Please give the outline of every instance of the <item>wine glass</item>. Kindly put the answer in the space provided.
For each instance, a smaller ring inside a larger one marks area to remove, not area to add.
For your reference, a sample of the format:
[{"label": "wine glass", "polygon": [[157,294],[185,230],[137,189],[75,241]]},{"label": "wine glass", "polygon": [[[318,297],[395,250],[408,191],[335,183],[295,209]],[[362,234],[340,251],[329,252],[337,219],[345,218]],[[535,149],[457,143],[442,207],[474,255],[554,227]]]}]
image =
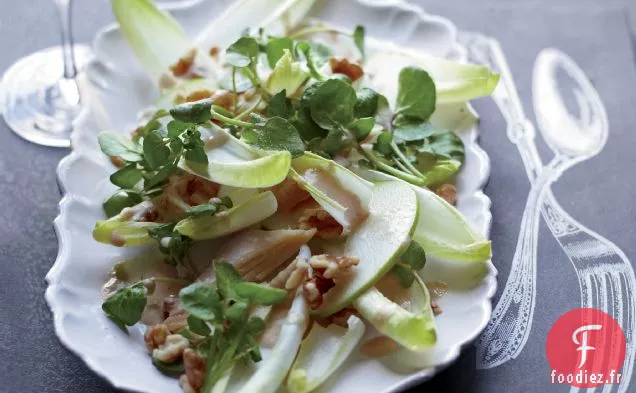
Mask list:
[{"label": "wine glass", "polygon": [[70,135],[73,129],[73,121],[81,114],[82,104],[77,79],[78,71],[91,59],[91,49],[85,45],[73,45],[70,11],[72,0],[53,0],[59,17],[61,36],[61,46],[53,47],[37,52],[20,59],[6,71],[0,84],[0,109],[5,121],[14,132],[25,139],[41,145],[64,147],[70,146]]}]

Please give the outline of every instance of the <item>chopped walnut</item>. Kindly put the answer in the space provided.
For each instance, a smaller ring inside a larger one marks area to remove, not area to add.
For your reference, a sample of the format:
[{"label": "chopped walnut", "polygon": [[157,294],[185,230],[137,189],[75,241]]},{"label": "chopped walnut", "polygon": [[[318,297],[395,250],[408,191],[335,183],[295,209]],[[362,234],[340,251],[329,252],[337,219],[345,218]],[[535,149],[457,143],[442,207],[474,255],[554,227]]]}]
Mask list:
[{"label": "chopped walnut", "polygon": [[324,254],[313,256],[308,260],[309,265],[311,266],[315,273],[319,273],[323,277],[329,279],[333,279],[338,275],[348,272],[352,266],[356,266],[359,262],[358,258],[343,256],[332,256]]},{"label": "chopped walnut", "polygon": [[271,190],[274,194],[278,203],[278,211],[285,212],[293,211],[297,206],[311,198],[311,195],[306,191],[300,188],[296,182],[296,181],[289,177],[287,177],[283,182],[271,188]]},{"label": "chopped walnut", "polygon": [[359,259],[345,256],[334,256],[322,254],[311,257],[308,262],[311,268],[311,273],[305,280],[303,287],[304,294],[311,308],[316,309],[322,305],[323,299],[323,295],[336,285],[337,276],[348,273],[352,266],[359,264]]},{"label": "chopped walnut", "polygon": [[164,323],[168,329],[172,333],[177,333],[183,330],[187,325],[187,321],[188,313],[185,309],[177,308],[169,313],[169,316],[165,319]]},{"label": "chopped walnut", "polygon": [[457,191],[455,186],[451,184],[443,184],[436,188],[436,194],[443,198],[445,200],[450,204],[454,206],[455,204],[456,206],[456,195]]},{"label": "chopped walnut", "polygon": [[211,97],[214,104],[223,108],[227,110],[232,110],[236,102],[235,100],[235,96],[232,91],[222,90],[217,90]]},{"label": "chopped walnut", "polygon": [[197,392],[203,387],[205,376],[205,360],[199,353],[192,349],[188,348],[183,353],[183,357],[185,372],[186,373],[179,378],[179,383],[184,392],[188,392],[187,388],[191,389],[192,392]]},{"label": "chopped walnut", "polygon": [[114,156],[109,156],[110,160],[113,164],[114,165],[119,168],[123,167],[125,165],[125,161],[120,157]]},{"label": "chopped walnut", "polygon": [[144,340],[149,351],[151,352],[156,349],[161,345],[165,343],[167,337],[169,336],[170,332],[165,324],[157,324],[152,326],[148,327],[144,335]]},{"label": "chopped walnut", "polygon": [[342,235],[343,228],[331,215],[322,208],[315,208],[305,209],[302,216],[299,219],[299,229],[307,230],[315,227],[317,230],[316,236],[322,238],[336,238]]},{"label": "chopped walnut", "polygon": [[214,93],[212,91],[205,89],[201,89],[203,90],[198,90],[191,93],[183,100],[186,102],[193,102],[197,101],[211,97]]},{"label": "chopped walnut", "polygon": [[178,360],[182,357],[184,350],[189,347],[190,343],[185,337],[179,334],[171,334],[166,337],[165,342],[158,347],[153,350],[152,353],[153,357],[158,360],[163,362],[170,363],[174,362]]},{"label": "chopped walnut", "polygon": [[210,56],[215,57],[219,55],[220,49],[217,47],[215,46],[211,48],[209,52]]},{"label": "chopped walnut", "polygon": [[299,255],[294,262],[294,270],[290,274],[288,278],[285,283],[285,289],[290,290],[296,288],[303,283],[308,274],[309,266],[306,260]]},{"label": "chopped walnut", "polygon": [[188,378],[186,374],[184,374],[180,376],[179,381],[179,386],[183,392],[184,393],[198,393],[198,391],[193,388],[190,384]]},{"label": "chopped walnut", "polygon": [[350,63],[347,58],[339,59],[335,58],[331,58],[329,61],[333,73],[339,74],[343,74],[350,78],[354,82],[361,78],[364,74],[363,69],[359,65],[354,63]]},{"label": "chopped walnut", "polygon": [[190,72],[195,59],[197,53],[195,48],[193,48],[186,53],[182,58],[180,58],[176,64],[171,66],[170,69],[174,76],[179,77],[183,77],[187,76]]}]

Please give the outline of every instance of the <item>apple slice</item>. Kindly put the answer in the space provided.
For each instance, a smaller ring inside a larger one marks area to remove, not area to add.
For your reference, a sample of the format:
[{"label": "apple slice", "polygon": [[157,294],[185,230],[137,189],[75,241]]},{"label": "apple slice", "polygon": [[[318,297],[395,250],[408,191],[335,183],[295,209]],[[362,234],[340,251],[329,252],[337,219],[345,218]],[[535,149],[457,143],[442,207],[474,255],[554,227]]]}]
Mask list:
[{"label": "apple slice", "polygon": [[373,188],[368,208],[369,216],[351,234],[348,238],[345,247],[344,255],[351,257],[357,257],[360,261],[357,267],[348,275],[339,279],[336,286],[324,295],[323,304],[317,309],[312,311],[312,316],[322,317],[335,313],[350,304],[354,299],[374,285],[384,275],[389,271],[408,245],[418,217],[418,205],[415,193],[408,185],[400,182],[385,182],[376,184]]}]

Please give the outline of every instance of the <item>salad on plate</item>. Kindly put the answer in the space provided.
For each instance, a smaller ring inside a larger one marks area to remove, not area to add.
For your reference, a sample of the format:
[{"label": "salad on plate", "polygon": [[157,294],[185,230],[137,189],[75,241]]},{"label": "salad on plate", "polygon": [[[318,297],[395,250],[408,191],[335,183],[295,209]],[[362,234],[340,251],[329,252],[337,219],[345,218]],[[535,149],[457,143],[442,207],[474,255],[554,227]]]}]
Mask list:
[{"label": "salad on plate", "polygon": [[[485,67],[451,62],[367,37],[363,25],[351,31],[304,18],[314,2],[306,0],[273,1],[238,0],[195,41],[189,38],[175,20],[148,0],[113,0],[113,8],[122,32],[148,76],[156,82],[161,95],[140,117],[139,125],[129,133],[101,132],[98,144],[114,165],[110,181],[119,189],[103,202],[104,218],[94,225],[93,239],[117,247],[137,247],[136,256],[117,263],[103,289],[103,312],[122,329],[141,323],[147,326],[144,337],[151,363],[162,373],[176,377],[183,392],[310,392],[329,380],[354,351],[370,357],[383,357],[401,348],[416,357],[437,345],[436,315],[443,311],[434,302],[444,291],[444,282],[430,282],[421,272],[428,256],[465,263],[483,262],[491,256],[490,242],[475,231],[456,208],[454,177],[463,166],[464,144],[453,130],[436,128],[430,120],[439,105],[459,103],[492,93],[499,76]],[[241,27],[241,14],[262,12],[262,24]]]}]

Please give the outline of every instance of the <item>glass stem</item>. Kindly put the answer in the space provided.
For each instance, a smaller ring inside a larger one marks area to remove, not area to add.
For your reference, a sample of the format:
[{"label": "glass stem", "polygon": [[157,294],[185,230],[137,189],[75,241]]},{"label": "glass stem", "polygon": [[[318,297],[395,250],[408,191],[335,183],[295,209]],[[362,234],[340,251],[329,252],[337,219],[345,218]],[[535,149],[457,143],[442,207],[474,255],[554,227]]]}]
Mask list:
[{"label": "glass stem", "polygon": [[73,46],[71,7],[72,0],[53,0],[56,6],[60,23],[60,29],[62,41],[62,48],[64,68],[64,79],[75,79],[77,72],[74,55]]}]

